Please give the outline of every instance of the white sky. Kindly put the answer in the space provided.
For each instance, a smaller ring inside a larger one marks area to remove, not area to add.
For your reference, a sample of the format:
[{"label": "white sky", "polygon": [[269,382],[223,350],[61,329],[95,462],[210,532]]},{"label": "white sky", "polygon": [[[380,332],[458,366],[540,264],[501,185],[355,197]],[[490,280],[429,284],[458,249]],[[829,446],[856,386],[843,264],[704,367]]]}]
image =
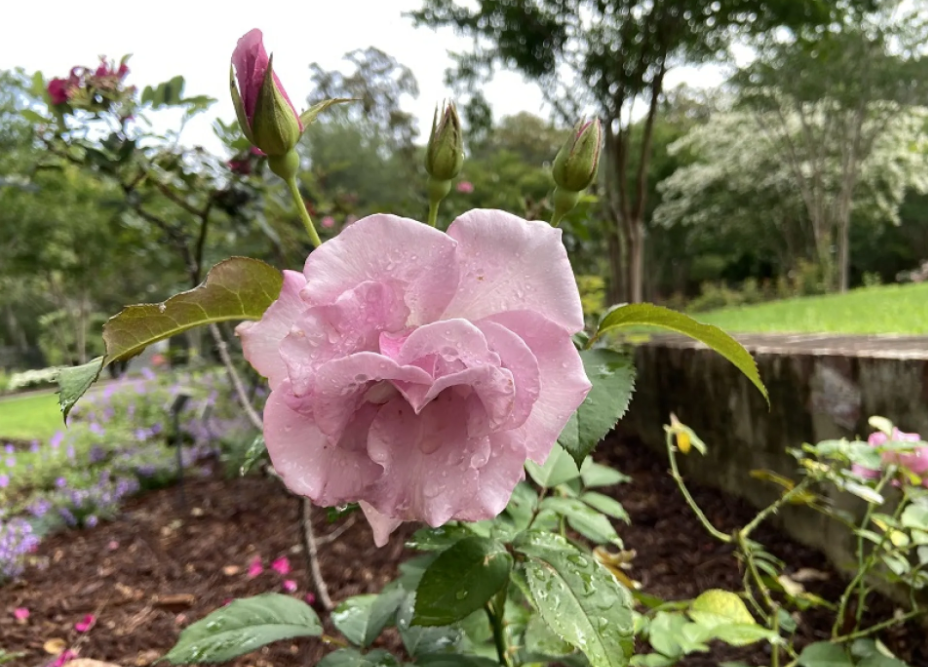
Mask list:
[{"label": "white sky", "polygon": [[[22,67],[29,71],[41,70],[47,78],[66,75],[73,65],[95,66],[100,55],[116,58],[132,52],[130,82],[141,87],[159,83],[179,74],[186,77],[186,95],[206,94],[219,100],[213,107],[188,125],[183,136],[184,144],[200,144],[216,152],[221,146],[209,127],[216,116],[229,120],[235,117],[227,87],[230,56],[240,35],[255,27],[262,28],[266,49],[274,54],[275,70],[297,108],[301,110],[310,91],[308,64],[315,61],[327,70],[345,67],[340,58],[349,50],[376,46],[413,70],[421,90],[418,100],[406,100],[404,107],[419,119],[420,132],[427,132],[435,104],[450,93],[443,84],[444,71],[451,63],[447,51],[466,51],[470,42],[446,30],[417,29],[401,13],[421,7],[421,0],[225,0],[167,0],[82,3],[74,0],[0,0],[0,69]],[[546,115],[540,90],[516,73],[500,72],[485,92],[497,117],[523,111]],[[669,87],[685,80],[690,86],[715,85],[721,81],[721,73],[714,69],[670,72]]]}]

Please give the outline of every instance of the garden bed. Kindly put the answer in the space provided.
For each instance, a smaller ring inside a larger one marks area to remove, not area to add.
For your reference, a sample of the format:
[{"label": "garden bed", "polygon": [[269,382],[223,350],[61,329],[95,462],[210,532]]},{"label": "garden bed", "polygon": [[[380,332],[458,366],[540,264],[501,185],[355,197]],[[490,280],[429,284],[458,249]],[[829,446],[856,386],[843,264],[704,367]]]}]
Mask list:
[{"label": "garden bed", "polygon": [[[179,489],[163,489],[131,501],[117,520],[89,529],[56,534],[41,543],[34,562],[19,581],[0,589],[0,649],[26,653],[12,664],[42,665],[51,660],[42,645],[54,638],[79,649],[80,656],[129,665],[149,665],[172,646],[181,629],[232,598],[282,590],[284,580],[297,582],[296,597],[311,590],[299,546],[299,500],[283,493],[276,481],[255,476],[229,480],[214,477],[189,480],[185,489],[187,512],[181,511]],[[709,588],[739,589],[741,576],[728,548],[710,539],[685,505],[658,457],[639,444],[608,441],[601,448],[615,466],[632,476],[632,482],[611,490],[631,514],[633,525],[619,527],[627,548],[638,551],[631,574],[651,594],[667,599],[690,598]],[[363,592],[376,592],[394,575],[412,526],[403,526],[383,549],[375,549],[367,524],[359,517],[337,540],[321,548],[321,567],[335,601]],[[770,526],[755,535],[792,566],[818,571],[827,579],[806,583],[808,589],[827,597],[838,593],[842,584],[820,555],[786,539]],[[236,666],[312,665],[328,650],[316,639],[281,642],[237,661]],[[711,521],[724,531],[747,522],[754,514],[746,504],[711,490],[696,488],[693,493]],[[692,667],[713,667],[723,660],[742,660],[751,665],[769,665],[768,653],[760,645],[738,649],[716,646],[711,654],[694,655],[680,664]],[[913,665],[928,665],[928,651],[921,631],[914,626],[881,638],[899,656]],[[801,644],[827,638],[831,619],[812,612],[800,622]],[[283,577],[267,566],[280,556],[288,556],[293,570]],[[867,614],[876,619],[887,618],[894,610],[881,600]],[[322,510],[314,514],[318,534],[333,530]],[[74,628],[88,613],[95,616],[95,625],[81,634]],[[263,573],[250,578],[248,571],[256,556],[266,565]],[[30,618],[19,622],[12,617],[14,608],[29,608]],[[400,645],[389,632],[383,639],[392,649]]]}]

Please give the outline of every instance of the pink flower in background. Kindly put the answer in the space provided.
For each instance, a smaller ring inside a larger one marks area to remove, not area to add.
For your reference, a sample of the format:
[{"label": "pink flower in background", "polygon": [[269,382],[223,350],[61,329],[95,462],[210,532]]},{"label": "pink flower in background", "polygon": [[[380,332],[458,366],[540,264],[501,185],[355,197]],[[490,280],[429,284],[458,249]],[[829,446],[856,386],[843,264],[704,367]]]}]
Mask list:
[{"label": "pink flower in background", "polygon": [[321,223],[322,227],[327,228],[331,228],[335,226],[335,221],[333,217],[329,216],[322,217]]},{"label": "pink flower in background", "polygon": [[296,591],[298,587],[296,581],[292,580],[284,580],[282,583],[283,590],[289,593],[292,593]]},{"label": "pink flower in background", "polygon": [[80,633],[84,633],[90,630],[93,626],[96,620],[94,614],[86,614],[81,621],[75,623],[74,627],[76,631]]},{"label": "pink flower in background", "polygon": [[28,619],[30,616],[30,611],[26,608],[21,607],[13,609],[13,615],[16,620],[21,621]]},{"label": "pink flower in background", "polygon": [[310,592],[310,593],[305,594],[304,599],[308,605],[314,605],[316,601],[316,598],[314,594]]},{"label": "pink flower in background", "polygon": [[467,194],[474,192],[474,187],[472,183],[468,181],[460,181],[456,186],[457,192]]},{"label": "pink flower in background", "polygon": [[287,557],[280,557],[272,562],[271,567],[274,571],[281,575],[286,575],[290,573],[291,569],[289,561]]},{"label": "pink flower in background", "polygon": [[254,578],[258,576],[263,573],[264,569],[260,556],[256,556],[251,562],[248,569],[247,574],[248,578]]},{"label": "pink flower in background", "polygon": [[67,103],[70,96],[69,91],[70,84],[68,80],[59,78],[54,78],[48,83],[47,91],[52,104],[57,105]]},{"label": "pink flower in background", "polygon": [[499,210],[473,210],[455,220],[446,234],[416,221],[391,215],[374,215],[360,220],[310,254],[302,273],[285,271],[282,293],[260,321],[238,326],[246,358],[269,381],[272,391],[265,409],[265,439],[273,464],[291,490],[324,507],[359,502],[380,546],[402,521],[423,521],[435,527],[452,520],[478,521],[496,516],[506,505],[528,459],[542,464],[571,415],[591,388],[571,336],[584,327],[578,291],[559,230],[543,222],[529,222]]},{"label": "pink flower in background", "polygon": [[52,664],[52,667],[61,667],[71,661],[77,658],[77,652],[71,649],[67,649],[59,655]]},{"label": "pink flower in background", "polygon": [[[928,487],[928,447],[920,446],[909,452],[901,452],[885,451],[881,455],[884,465],[893,464],[904,467],[923,478],[922,485]],[[920,434],[902,432],[896,428],[892,434],[892,441],[899,442],[917,442],[921,440]],[[873,447],[881,447],[891,440],[885,432],[878,431],[869,435],[868,444]],[[880,478],[880,471],[866,468],[858,464],[852,464],[852,471],[857,474],[867,479]]]}]

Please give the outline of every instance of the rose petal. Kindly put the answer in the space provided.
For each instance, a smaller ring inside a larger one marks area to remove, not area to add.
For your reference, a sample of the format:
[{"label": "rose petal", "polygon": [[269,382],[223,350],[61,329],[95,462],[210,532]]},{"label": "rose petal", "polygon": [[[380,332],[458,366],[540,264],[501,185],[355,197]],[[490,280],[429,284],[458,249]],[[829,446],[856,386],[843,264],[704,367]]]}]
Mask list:
[{"label": "rose petal", "polygon": [[586,375],[581,359],[570,337],[556,324],[533,312],[517,311],[493,316],[487,320],[501,325],[520,337],[532,351],[537,361],[540,381],[539,393],[528,419],[514,433],[524,439],[528,458],[539,464],[543,464],[557,439],[570,417],[585,398],[592,386]]},{"label": "rose petal", "polygon": [[457,258],[460,263],[460,282],[452,300],[444,312],[443,319],[459,317],[474,321],[499,313],[516,310],[531,311],[546,318],[571,334],[581,331],[584,326],[583,314],[577,286],[562,240],[562,232],[546,223],[537,221],[529,222],[505,212],[493,210],[472,210],[457,218],[448,228],[448,235],[458,242]]},{"label": "rose petal", "polygon": [[408,325],[413,326],[435,320],[449,303],[456,289],[458,278],[454,241],[442,232],[414,220],[391,215],[379,214],[363,218],[345,229],[335,238],[325,243],[309,255],[304,268],[307,284],[303,292],[305,298],[315,304],[330,304],[343,293],[369,281],[390,286],[404,301],[409,310]]},{"label": "rose petal", "polygon": [[370,504],[362,500],[359,503],[360,508],[371,527],[373,534],[376,547],[382,547],[388,542],[390,534],[404,522],[402,520],[389,517],[379,512]]},{"label": "rose petal", "polygon": [[281,355],[281,343],[288,334],[299,317],[308,307],[300,298],[299,293],[306,283],[302,274],[285,269],[282,289],[278,298],[268,309],[260,321],[241,323],[236,329],[237,335],[241,338],[244,356],[258,372],[269,380],[270,388],[275,389],[287,376],[287,367]]},{"label": "rose petal", "polygon": [[277,559],[272,562],[271,567],[274,571],[281,575],[285,575],[289,573],[291,569],[288,557],[284,556]]},{"label": "rose petal", "polygon": [[320,430],[312,419],[296,411],[287,404],[286,394],[290,391],[288,381],[269,395],[264,414],[264,434],[269,455],[275,468],[292,492],[309,497],[320,506],[332,506],[356,501],[365,489],[383,473],[381,467],[371,461],[366,452],[367,432],[377,413],[377,406],[370,404],[362,406],[338,441],[333,441]]}]

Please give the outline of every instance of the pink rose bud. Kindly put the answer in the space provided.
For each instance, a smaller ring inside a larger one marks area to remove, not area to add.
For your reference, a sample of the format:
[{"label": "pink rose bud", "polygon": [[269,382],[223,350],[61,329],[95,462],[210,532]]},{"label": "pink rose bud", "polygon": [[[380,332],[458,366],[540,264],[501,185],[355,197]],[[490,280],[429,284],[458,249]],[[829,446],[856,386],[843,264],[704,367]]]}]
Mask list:
[{"label": "pink rose bud", "polygon": [[230,72],[230,87],[238,121],[247,138],[258,148],[269,156],[281,158],[288,155],[299,141],[303,128],[299,115],[273,70],[272,60],[265,50],[261,31],[255,28],[239,40],[232,56],[232,68]]},{"label": "pink rose bud", "polygon": [[298,587],[296,581],[292,580],[284,580],[282,583],[282,587],[286,592],[291,593],[295,592]]},{"label": "pink rose bud", "polygon": [[281,575],[286,575],[290,573],[291,569],[290,564],[288,558],[284,556],[277,559],[272,562],[271,567],[274,571]]},{"label": "pink rose bud", "polygon": [[460,120],[453,103],[448,103],[439,117],[439,109],[435,111],[431,133],[427,144],[426,161],[426,170],[433,179],[440,182],[449,181],[457,176],[463,163],[463,141]]},{"label": "pink rose bud", "polygon": [[69,90],[70,84],[68,80],[59,78],[54,78],[48,83],[47,92],[52,105],[59,105],[67,103],[69,99]]},{"label": "pink rose bud", "polygon": [[560,188],[569,192],[579,192],[587,188],[593,181],[597,171],[602,141],[602,133],[601,122],[597,119],[583,123],[579,123],[575,128],[573,133],[559,152],[555,159],[553,166],[553,175],[556,185]]},{"label": "pink rose bud", "polygon": [[26,608],[15,608],[13,611],[13,615],[16,620],[21,621],[28,619],[30,615],[30,611]]},{"label": "pink rose bud", "polygon": [[474,187],[472,183],[468,181],[462,181],[457,184],[456,189],[459,193],[468,194],[474,192]]},{"label": "pink rose bud", "polygon": [[321,225],[325,228],[331,228],[335,226],[335,221],[333,217],[329,216],[324,216],[321,221]]},{"label": "pink rose bud", "polygon": [[272,388],[264,412],[264,437],[273,464],[290,490],[325,508],[358,502],[380,546],[403,521],[423,521],[436,528],[452,520],[475,521],[494,518],[505,508],[528,459],[543,465],[568,420],[592,388],[571,337],[585,327],[580,298],[560,230],[497,210],[473,210],[457,218],[445,233],[405,217],[381,214],[363,218],[310,253],[302,272],[285,271],[280,295],[259,320],[237,326],[246,358]]}]

